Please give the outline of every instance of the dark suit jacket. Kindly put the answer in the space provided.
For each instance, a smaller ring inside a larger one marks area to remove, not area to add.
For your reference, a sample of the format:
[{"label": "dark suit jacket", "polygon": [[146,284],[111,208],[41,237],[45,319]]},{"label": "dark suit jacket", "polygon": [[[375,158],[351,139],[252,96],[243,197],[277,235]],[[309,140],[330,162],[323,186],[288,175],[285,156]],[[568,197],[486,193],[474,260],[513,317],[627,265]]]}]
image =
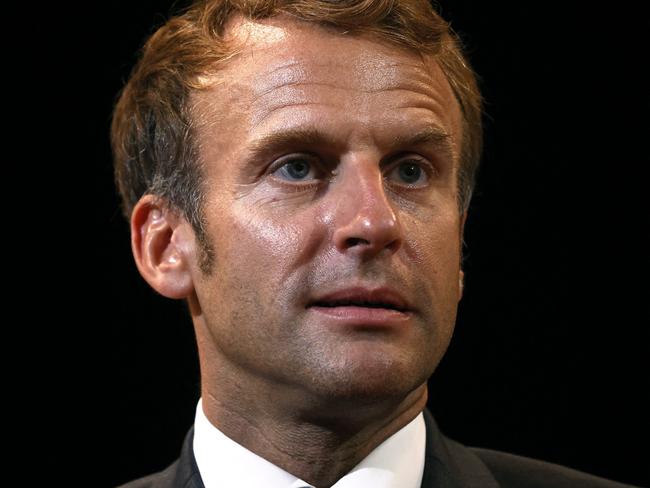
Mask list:
[{"label": "dark suit jacket", "polygon": [[[426,448],[424,474],[421,488],[622,488],[631,486],[596,477],[561,466],[514,455],[490,450],[465,447],[441,434],[432,415],[425,409],[424,414],[426,429]],[[123,485],[118,488],[204,488],[193,453],[193,429],[191,429],[185,439],[180,458],[163,471]]]}]

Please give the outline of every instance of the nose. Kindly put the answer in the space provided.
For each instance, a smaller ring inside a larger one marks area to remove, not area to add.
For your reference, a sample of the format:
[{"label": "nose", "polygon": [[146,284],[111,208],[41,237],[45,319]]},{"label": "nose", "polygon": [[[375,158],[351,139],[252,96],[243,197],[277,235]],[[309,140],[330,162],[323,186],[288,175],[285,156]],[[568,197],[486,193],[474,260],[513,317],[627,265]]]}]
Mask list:
[{"label": "nose", "polygon": [[337,212],[333,237],[334,245],[339,252],[356,254],[365,259],[375,256],[383,252],[393,254],[400,248],[403,238],[400,224],[384,187],[383,176],[377,163],[370,165],[362,165],[342,172],[341,194],[337,195]]}]

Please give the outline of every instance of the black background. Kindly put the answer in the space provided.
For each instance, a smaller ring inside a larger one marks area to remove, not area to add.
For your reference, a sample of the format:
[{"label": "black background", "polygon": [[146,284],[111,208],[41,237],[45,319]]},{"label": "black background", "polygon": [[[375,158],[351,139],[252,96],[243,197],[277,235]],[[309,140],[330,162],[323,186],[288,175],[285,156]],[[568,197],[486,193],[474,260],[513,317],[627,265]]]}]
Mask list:
[{"label": "black background", "polygon": [[[466,0],[440,2],[443,14],[463,37],[486,99],[485,155],[466,230],[466,287],[451,348],[430,382],[430,407],[445,434],[461,442],[535,457],[638,485],[650,485],[647,463],[648,315],[648,216],[647,195],[648,85],[642,69],[647,60],[643,13],[620,3],[602,8],[586,2],[491,2]],[[52,322],[63,319],[64,326],[54,335],[57,362],[68,364],[63,381],[41,370],[64,412],[61,431],[50,441],[46,459],[60,465],[70,455],[61,445],[74,438],[75,454],[94,478],[93,486],[107,487],[162,468],[178,455],[180,443],[193,418],[198,393],[198,369],[191,323],[182,305],[155,295],[138,275],[131,257],[127,225],[122,219],[113,185],[108,133],[112,106],[144,40],[172,12],[172,1],[87,2],[73,17],[63,8],[46,24],[63,43],[43,65],[55,120],[51,124],[54,145],[45,149],[56,156],[45,160],[56,182],[56,197],[40,211],[47,216],[54,205],[64,210],[41,237],[61,253],[52,269],[51,304],[46,311]]]}]

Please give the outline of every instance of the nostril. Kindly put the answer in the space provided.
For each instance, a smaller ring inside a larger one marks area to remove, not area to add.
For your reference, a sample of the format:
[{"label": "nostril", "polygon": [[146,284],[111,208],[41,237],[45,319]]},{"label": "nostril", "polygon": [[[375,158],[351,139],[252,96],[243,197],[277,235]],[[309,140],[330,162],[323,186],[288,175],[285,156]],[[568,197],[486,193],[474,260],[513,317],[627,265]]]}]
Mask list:
[{"label": "nostril", "polygon": [[352,237],[347,239],[346,240],[346,245],[347,247],[351,247],[359,245],[366,245],[370,244],[370,242],[366,240],[361,238]]}]

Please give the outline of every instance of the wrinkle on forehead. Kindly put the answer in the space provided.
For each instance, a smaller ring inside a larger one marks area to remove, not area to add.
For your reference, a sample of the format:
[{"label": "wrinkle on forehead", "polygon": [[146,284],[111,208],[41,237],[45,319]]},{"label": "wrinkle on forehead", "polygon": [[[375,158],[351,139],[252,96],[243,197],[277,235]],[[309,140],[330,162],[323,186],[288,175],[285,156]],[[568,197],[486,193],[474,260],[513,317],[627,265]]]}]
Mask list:
[{"label": "wrinkle on forehead", "polygon": [[445,75],[433,56],[413,52],[366,37],[337,34],[315,25],[277,17],[261,21],[239,20],[230,26],[233,38],[246,43],[236,57],[212,78],[210,87],[197,93],[193,100],[194,110],[200,125],[207,129],[227,119],[230,113],[248,118],[251,130],[278,110],[321,105],[336,108],[356,107],[359,120],[364,116],[360,109],[371,99],[393,92],[391,96],[374,99],[386,104],[385,109],[420,108],[428,111],[445,126],[454,135],[456,122],[449,119],[450,111],[461,113]]},{"label": "wrinkle on forehead", "polygon": [[[347,59],[345,63],[335,61],[326,64],[314,62],[308,59],[293,59],[269,70],[249,85],[256,96],[263,96],[280,87],[304,85],[328,85],[334,87],[339,86],[362,93],[369,94],[394,89],[408,89],[421,92],[425,94],[430,94],[433,81],[430,68],[423,64],[416,64],[396,62],[392,60],[380,60],[375,57],[367,61],[357,59]],[[331,77],[333,71],[349,69],[350,65],[355,67],[355,75],[353,84],[346,80],[331,79],[327,82],[314,80],[325,80]],[[407,69],[410,73],[406,81],[404,74]],[[250,80],[240,80],[245,83]]]},{"label": "wrinkle on forehead", "polygon": [[437,64],[416,63],[409,59],[403,61],[363,51],[345,59],[330,56],[327,63],[308,57],[279,60],[280,66],[271,66],[253,80],[241,80],[240,84],[247,87],[251,96],[251,122],[254,127],[279,109],[293,105],[308,105],[321,104],[342,109],[356,109],[355,114],[360,117],[364,107],[375,100],[384,105],[386,110],[413,107],[425,108],[440,115],[450,109],[444,105],[450,98],[444,95],[451,90]]}]

